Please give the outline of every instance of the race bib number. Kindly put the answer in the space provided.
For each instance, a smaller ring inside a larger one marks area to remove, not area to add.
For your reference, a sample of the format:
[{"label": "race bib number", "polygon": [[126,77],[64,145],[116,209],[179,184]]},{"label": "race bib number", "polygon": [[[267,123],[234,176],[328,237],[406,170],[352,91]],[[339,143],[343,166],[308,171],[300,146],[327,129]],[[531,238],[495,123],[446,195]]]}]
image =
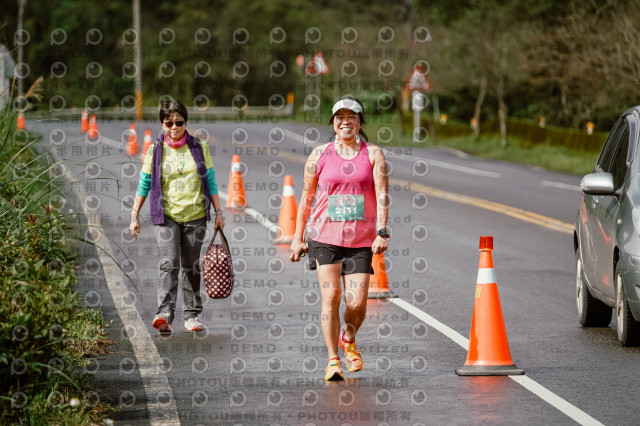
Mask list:
[{"label": "race bib number", "polygon": [[328,207],[329,217],[331,221],[361,221],[365,219],[364,214],[364,194],[344,194],[340,195],[328,195]]}]

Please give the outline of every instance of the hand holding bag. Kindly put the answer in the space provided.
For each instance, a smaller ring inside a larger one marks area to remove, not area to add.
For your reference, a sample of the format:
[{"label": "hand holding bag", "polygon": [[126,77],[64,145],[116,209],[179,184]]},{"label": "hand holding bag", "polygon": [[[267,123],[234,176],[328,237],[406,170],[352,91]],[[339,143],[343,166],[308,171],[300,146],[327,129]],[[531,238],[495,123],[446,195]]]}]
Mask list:
[{"label": "hand holding bag", "polygon": [[[210,298],[217,299],[227,298],[231,294],[234,283],[234,274],[231,254],[227,240],[221,228],[217,227],[215,231],[204,257],[202,264],[202,273],[206,287],[206,291]],[[220,233],[222,244],[214,244],[215,238],[219,231]]]}]

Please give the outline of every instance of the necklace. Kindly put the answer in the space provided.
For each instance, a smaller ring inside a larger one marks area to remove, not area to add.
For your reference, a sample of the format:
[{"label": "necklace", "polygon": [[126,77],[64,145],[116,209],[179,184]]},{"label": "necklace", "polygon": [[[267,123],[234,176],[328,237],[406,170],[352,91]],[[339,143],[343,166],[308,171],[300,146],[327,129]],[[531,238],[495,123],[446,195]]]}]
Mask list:
[{"label": "necklace", "polygon": [[359,151],[358,149],[360,145],[359,142],[359,138],[356,138],[356,141],[352,144],[345,143],[344,141],[338,141],[337,138],[334,144],[334,149],[337,154],[342,157],[346,159],[350,159],[356,156]]}]

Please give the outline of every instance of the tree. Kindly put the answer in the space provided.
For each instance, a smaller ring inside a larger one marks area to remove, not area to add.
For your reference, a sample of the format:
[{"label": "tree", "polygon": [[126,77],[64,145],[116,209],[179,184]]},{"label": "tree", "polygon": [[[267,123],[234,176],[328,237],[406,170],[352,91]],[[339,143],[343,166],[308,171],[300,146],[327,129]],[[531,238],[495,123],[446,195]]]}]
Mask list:
[{"label": "tree", "polygon": [[640,0],[629,1],[594,2],[572,2],[567,16],[552,27],[533,32],[528,41],[529,61],[532,65],[532,83],[538,88],[551,87],[555,96],[547,102],[547,109],[556,111],[556,120],[561,124],[579,127],[588,121],[602,121],[607,125],[617,117],[621,109],[625,109],[640,97],[640,53],[637,48],[640,43],[640,32],[635,24],[640,19]]},{"label": "tree", "polygon": [[475,87],[477,91],[473,117],[474,127],[474,137],[479,137],[482,108],[487,94],[491,93],[497,98],[502,144],[506,146],[506,135],[507,99],[510,87],[524,78],[519,65],[520,59],[521,32],[526,28],[527,22],[519,22],[517,26],[512,23],[523,16],[517,14],[521,9],[517,1],[506,2],[498,8],[493,1],[477,0],[470,2],[473,6],[451,26],[452,52],[449,62],[452,70],[464,84]]}]

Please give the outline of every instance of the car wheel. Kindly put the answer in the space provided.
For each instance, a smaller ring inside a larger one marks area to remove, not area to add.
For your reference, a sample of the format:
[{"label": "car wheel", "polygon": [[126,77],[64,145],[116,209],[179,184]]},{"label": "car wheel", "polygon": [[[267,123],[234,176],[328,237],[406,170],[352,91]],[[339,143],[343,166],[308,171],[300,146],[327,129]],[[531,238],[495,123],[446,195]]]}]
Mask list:
[{"label": "car wheel", "polygon": [[580,324],[584,327],[603,327],[608,326],[611,321],[612,309],[601,301],[596,299],[591,295],[587,286],[584,280],[584,276],[583,265],[580,256],[580,252],[578,248],[576,251],[575,276],[576,305]]},{"label": "car wheel", "polygon": [[615,274],[616,296],[616,310],[617,334],[619,342],[624,346],[637,346],[640,342],[640,323],[635,320],[630,310],[624,288],[620,265],[618,261],[616,268]]}]

